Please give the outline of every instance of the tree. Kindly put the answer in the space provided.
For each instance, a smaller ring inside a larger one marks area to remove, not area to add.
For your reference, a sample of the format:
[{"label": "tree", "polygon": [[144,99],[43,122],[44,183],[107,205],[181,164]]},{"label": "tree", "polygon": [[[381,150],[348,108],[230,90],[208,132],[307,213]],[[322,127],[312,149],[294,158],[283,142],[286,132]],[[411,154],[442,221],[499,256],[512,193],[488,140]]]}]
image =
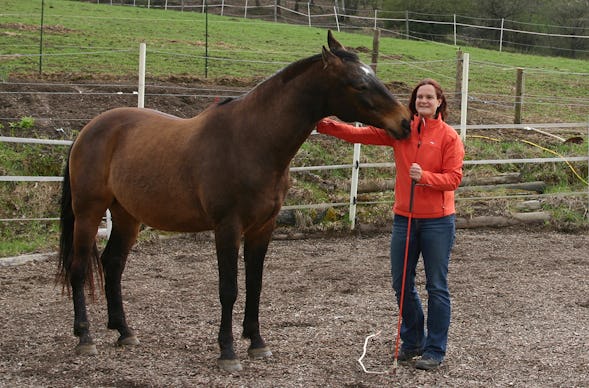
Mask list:
[{"label": "tree", "polygon": [[[560,26],[567,26],[566,30],[562,33],[576,36],[586,35],[589,28],[589,0],[562,0],[558,2],[550,3],[551,13],[553,16],[553,23]],[[555,45],[551,45],[557,47],[566,47],[569,51],[565,56],[577,57],[579,51],[589,49],[589,44],[588,39],[570,37],[572,38],[559,38],[553,39],[560,41]]]}]

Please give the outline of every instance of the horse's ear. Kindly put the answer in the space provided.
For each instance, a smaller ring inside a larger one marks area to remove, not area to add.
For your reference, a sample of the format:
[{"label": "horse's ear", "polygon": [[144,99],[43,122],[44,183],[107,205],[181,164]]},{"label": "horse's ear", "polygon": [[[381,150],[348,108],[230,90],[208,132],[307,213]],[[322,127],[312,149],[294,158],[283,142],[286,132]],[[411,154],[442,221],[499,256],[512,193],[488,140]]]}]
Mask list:
[{"label": "horse's ear", "polygon": [[323,45],[322,50],[322,58],[324,66],[326,69],[329,65],[329,63],[339,59],[339,57],[338,57],[329,50],[324,47]]},{"label": "horse's ear", "polygon": [[345,47],[334,38],[332,33],[331,30],[328,30],[328,46],[332,51],[337,50],[345,50]]}]

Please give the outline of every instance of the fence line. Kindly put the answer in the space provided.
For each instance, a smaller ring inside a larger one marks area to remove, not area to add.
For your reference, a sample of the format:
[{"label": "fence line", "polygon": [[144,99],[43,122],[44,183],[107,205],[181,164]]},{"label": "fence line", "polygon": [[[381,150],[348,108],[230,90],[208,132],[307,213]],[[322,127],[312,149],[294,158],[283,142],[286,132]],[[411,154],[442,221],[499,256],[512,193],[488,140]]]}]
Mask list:
[{"label": "fence line", "polygon": [[[282,210],[318,209],[333,207],[349,206],[349,215],[351,229],[355,228],[357,206],[379,203],[389,203],[393,201],[366,202],[358,201],[357,195],[359,170],[363,168],[392,168],[395,164],[391,162],[375,163],[360,163],[360,144],[354,144],[354,154],[352,163],[348,164],[293,167],[289,168],[291,172],[298,172],[343,169],[351,169],[352,176],[351,181],[349,203],[339,202],[313,204],[291,205],[283,206]],[[589,148],[587,156],[544,158],[494,159],[480,160],[465,160],[463,165],[521,164],[538,163],[581,162],[589,162]],[[589,127],[589,123],[548,123],[529,125],[518,124],[506,125],[468,125],[467,129],[526,129],[530,127],[553,128],[570,128]],[[0,142],[28,144],[63,145],[71,145],[73,141],[30,138],[7,137],[1,136]],[[60,176],[0,176],[0,182],[61,182],[64,178]],[[586,195],[589,202],[589,184],[586,192],[578,192],[543,194],[521,194],[501,196],[497,197],[503,199],[557,196],[573,196]],[[46,220],[55,221],[60,218],[7,218],[0,220],[2,222]],[[110,215],[105,216],[107,224],[106,231],[100,232],[108,236],[110,228]],[[481,199],[478,197],[461,197],[456,200],[464,201]],[[485,197],[485,200],[493,199],[496,197]]]},{"label": "fence line", "polygon": [[[507,45],[533,47],[582,53],[586,55],[589,51],[589,36],[575,31],[587,31],[587,27],[563,26],[520,22],[503,18],[478,18],[456,14],[447,15],[426,14],[407,11],[390,11],[375,9],[359,9],[343,8],[335,1],[333,7],[316,6],[308,2],[297,11],[298,1],[284,1],[280,4],[275,0],[271,4],[249,6],[247,0],[242,5],[228,4],[224,1],[214,4],[209,0],[201,0],[198,5],[167,6],[147,4],[147,8],[178,9],[204,13],[212,11],[224,16],[242,17],[246,19],[263,18],[274,21],[285,20],[291,24],[298,24],[312,27],[331,28],[335,26],[338,31],[345,29],[379,28],[392,34],[408,38],[434,41],[433,36],[443,41],[451,41],[457,47],[460,38],[464,42],[481,41],[496,45],[500,52]],[[558,42],[551,46],[518,42],[506,39],[506,33],[516,36],[520,35],[545,38],[549,40],[558,39],[577,43],[568,48]],[[411,31],[411,24],[441,26],[448,30],[437,34],[430,32]],[[53,18],[76,18],[103,19],[107,17],[95,16],[67,16],[53,14]],[[254,15],[248,11],[253,9],[268,10],[266,14]],[[566,33],[544,32],[539,29],[564,29]],[[523,28],[507,27],[505,23],[537,28],[536,30]],[[493,39],[484,38],[478,35],[478,31],[491,33]],[[169,18],[142,18],[142,21],[165,21]],[[402,15],[402,17],[380,17],[394,13]],[[287,18],[282,14],[291,14],[299,19]],[[134,3],[125,5],[145,7]],[[418,35],[427,35],[429,39],[422,38]],[[121,20],[132,20],[135,18],[121,18]],[[390,27],[398,24],[397,30]],[[4,13],[9,17],[15,14]],[[234,11],[229,14],[225,9]],[[314,19],[320,19],[315,24]],[[494,38],[498,34],[498,39]]]},{"label": "fence line", "polygon": [[[571,97],[561,96],[556,99],[551,96],[544,96],[537,93],[531,95],[526,89],[525,100],[521,100],[522,106],[567,106],[576,110],[589,104],[589,99],[581,97]],[[421,61],[412,62],[402,61],[382,61],[377,66],[409,66],[419,71],[435,78],[449,80],[459,77],[457,73],[453,76],[434,70],[443,67],[435,65],[442,63],[457,63],[457,59],[447,60]],[[469,104],[465,105],[464,109],[478,110],[476,103],[495,106],[504,109],[509,109],[514,106],[513,95],[480,93],[475,91],[469,91]],[[115,95],[125,97],[138,94],[137,90],[130,91],[125,89],[132,87],[136,89],[136,85],[118,85],[122,90],[115,93],[97,91],[83,91],[79,90],[71,91],[0,91],[0,94],[24,94],[33,93],[41,95]],[[234,97],[243,93],[245,89],[215,89],[218,93],[214,95],[205,93],[213,89],[201,88],[184,88],[188,93],[146,93],[146,96],[207,97],[211,98],[226,97]],[[529,68],[525,67],[525,75],[536,74],[540,78],[542,74],[569,75],[584,77],[589,76],[589,73],[558,71],[547,71],[543,69]],[[471,61],[473,63],[496,67],[505,70],[513,70],[518,68],[489,62]],[[87,84],[70,84],[56,83],[48,85],[67,85],[75,88],[79,86],[84,87],[110,86],[109,84],[99,85],[95,83]],[[460,91],[456,90],[455,93],[447,93],[448,97],[461,101],[465,101]],[[0,85],[40,85],[36,82],[28,83],[24,82],[14,83],[2,82]],[[0,117],[0,121],[18,120],[18,117]],[[426,69],[420,65],[433,64],[433,69]],[[75,121],[84,120],[84,117],[79,119],[64,119],[60,121]],[[232,61],[232,59],[224,58],[209,58],[225,61]],[[147,85],[151,89],[167,86]],[[265,61],[256,61],[260,63],[268,63],[277,64],[277,62]],[[203,91],[203,93],[192,93],[193,90]],[[463,82],[462,86],[467,88],[468,82]],[[458,62],[467,62],[462,59],[458,59]],[[465,71],[462,76],[469,75]],[[397,96],[403,98],[403,93]],[[459,128],[463,128],[463,121]],[[509,117],[506,113],[505,117]]]},{"label": "fence line", "polygon": [[[355,143],[353,160],[351,164],[328,166],[292,167],[292,172],[315,170],[352,168],[352,182],[350,191],[349,212],[352,230],[354,228],[356,209],[357,204],[361,204],[357,199],[358,176],[360,168],[385,167],[391,167],[391,163],[378,163],[364,164],[360,163],[360,145]],[[466,140],[466,130],[472,128],[511,128],[528,129],[532,127],[542,128],[565,127],[589,127],[587,123],[530,124],[473,126],[466,124],[466,108],[468,101],[468,81],[469,67],[468,54],[464,54],[464,64],[462,74],[464,81],[461,93],[461,119],[460,126],[462,139]],[[578,161],[589,161],[589,156],[585,157],[512,159],[478,160],[469,160],[464,162],[465,165],[487,164],[538,163],[548,163]],[[25,138],[6,137],[2,136],[0,142],[60,145],[69,145],[73,142],[66,140],[60,140]],[[63,177],[0,176],[0,181],[14,182],[23,181],[27,182],[54,181],[61,181]],[[138,91],[130,94],[138,94],[138,105],[143,106],[142,98],[144,94],[145,83],[140,74],[145,74],[145,50],[143,46],[140,52],[140,61]],[[319,204],[309,205],[312,207],[343,206],[342,202],[333,204]],[[295,207],[284,206],[284,209],[308,208],[308,205],[294,205]],[[107,224],[111,221],[107,215]],[[587,194],[589,201],[589,184]],[[8,221],[11,219],[5,219],[0,221]],[[27,219],[18,219],[22,222]]]},{"label": "fence line", "polygon": [[[133,6],[152,8],[191,10],[201,13],[215,11],[222,16],[226,16],[226,10],[236,10],[230,15],[248,18],[248,11],[252,9],[263,10],[268,9],[269,14],[252,16],[249,12],[249,18],[267,18],[274,21],[285,20],[292,24],[299,24],[318,27],[326,27],[325,23],[313,25],[312,19],[319,18],[329,23],[327,27],[336,26],[338,31],[344,28],[360,28],[369,26],[375,28],[384,27],[396,23],[404,27],[405,33],[394,31],[409,38],[414,38],[421,32],[410,30],[411,23],[416,24],[440,25],[449,28],[447,33],[437,34],[439,39],[446,40],[448,34],[452,35],[454,45],[457,45],[459,35],[466,40],[474,39],[497,42],[499,51],[503,51],[505,44],[546,48],[585,53],[589,53],[586,42],[589,36],[570,32],[587,31],[587,27],[561,26],[546,24],[528,23],[502,18],[479,18],[456,14],[427,14],[408,11],[391,11],[376,9],[354,9],[341,7],[336,0],[332,8],[325,5],[317,6],[309,2],[298,8],[299,2],[294,0],[294,9],[289,7],[288,1],[273,0],[270,4],[250,6],[247,0],[242,4],[227,4],[223,0],[216,4],[210,0],[201,0],[200,4],[188,5],[168,6],[167,1],[163,4],[157,5],[148,3],[144,5],[137,5],[133,2]],[[536,36],[545,38],[576,39],[581,40],[582,46],[568,49],[561,46],[541,46],[509,41],[505,39],[506,32],[515,35]],[[477,30],[488,31],[499,35],[499,39],[484,39],[475,35]],[[538,29],[564,29],[567,33],[557,33],[538,31]],[[289,19],[283,16],[283,12],[299,17],[299,19]],[[382,17],[378,14],[386,15],[397,13],[403,17]],[[537,27],[537,30],[521,28],[515,28],[515,25],[531,27]],[[463,33],[476,32],[469,35],[462,35],[458,32],[461,28]],[[313,10],[318,9],[321,13],[313,14]],[[506,27],[506,23],[514,25],[513,27]],[[427,36],[435,35],[428,31]]]}]

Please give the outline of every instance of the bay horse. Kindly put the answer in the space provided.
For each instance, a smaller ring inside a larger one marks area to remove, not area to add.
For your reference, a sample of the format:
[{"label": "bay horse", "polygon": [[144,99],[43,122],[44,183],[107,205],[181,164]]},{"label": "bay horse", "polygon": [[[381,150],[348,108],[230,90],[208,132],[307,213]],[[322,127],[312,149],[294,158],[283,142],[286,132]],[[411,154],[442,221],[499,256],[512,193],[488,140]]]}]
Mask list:
[{"label": "bay horse", "polygon": [[[287,193],[290,162],[321,118],[333,115],[347,121],[358,121],[385,129],[396,138],[408,137],[410,113],[377,78],[372,70],[338,42],[329,30],[328,49],[323,46],[321,53],[292,63],[242,96],[216,103],[191,119],[183,119],[153,110],[140,108],[116,108],[98,115],[81,130],[70,150],[63,181],[61,205],[61,228],[58,279],[71,294],[74,308],[74,335],[80,338],[75,352],[87,355],[97,354],[97,350],[90,333],[84,289],[92,295],[97,281],[104,285],[108,314],[108,328],[119,331],[118,345],[134,345],[140,343],[127,324],[122,302],[121,279],[128,255],[136,240],[141,223],[164,231],[187,232],[214,231],[219,278],[218,289],[222,315],[217,339],[220,347],[219,367],[226,371],[240,371],[241,364],[234,350],[232,327],[232,314],[237,295],[238,255],[243,237],[246,295],[242,337],[250,339],[248,355],[253,358],[269,357],[271,353],[260,333],[259,308],[264,260],[279,211]],[[108,208],[112,217],[112,231],[100,258],[96,243],[97,228]]]}]

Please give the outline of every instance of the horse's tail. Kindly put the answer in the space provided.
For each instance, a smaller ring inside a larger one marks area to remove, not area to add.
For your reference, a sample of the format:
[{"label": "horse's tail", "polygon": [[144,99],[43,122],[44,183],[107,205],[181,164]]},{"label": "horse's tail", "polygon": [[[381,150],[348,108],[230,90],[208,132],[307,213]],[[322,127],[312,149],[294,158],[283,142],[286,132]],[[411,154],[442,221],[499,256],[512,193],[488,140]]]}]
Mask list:
[{"label": "horse's tail", "polygon": [[[60,223],[60,237],[57,281],[61,283],[63,288],[69,291],[71,288],[71,272],[73,261],[73,244],[75,216],[73,211],[69,169],[70,159],[68,154],[68,156],[64,170],[64,177],[62,187]],[[85,280],[91,295],[94,295],[95,286],[94,283],[94,273],[97,269],[100,276],[100,280],[102,280],[101,266],[99,264],[99,255],[96,242],[93,247],[92,254],[93,258],[90,263],[78,263],[85,268]]]}]

